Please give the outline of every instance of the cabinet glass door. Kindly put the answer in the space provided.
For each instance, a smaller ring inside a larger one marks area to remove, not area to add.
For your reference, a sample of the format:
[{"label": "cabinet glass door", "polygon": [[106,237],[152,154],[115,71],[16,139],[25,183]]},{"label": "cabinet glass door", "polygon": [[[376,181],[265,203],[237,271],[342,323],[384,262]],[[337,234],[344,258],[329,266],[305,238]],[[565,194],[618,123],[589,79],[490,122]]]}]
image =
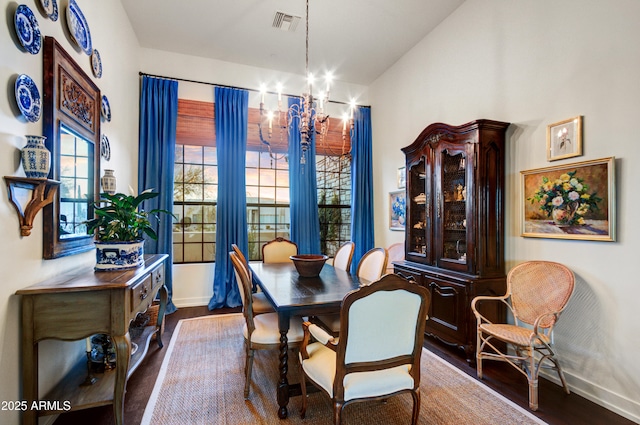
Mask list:
[{"label": "cabinet glass door", "polygon": [[430,193],[429,188],[430,180],[427,175],[425,158],[422,158],[418,163],[408,167],[408,197],[407,201],[408,209],[407,236],[407,254],[414,260],[422,262],[426,262],[430,255],[431,247],[430,231],[431,226],[429,218],[430,212]]},{"label": "cabinet glass door", "polygon": [[468,184],[466,171],[467,156],[465,151],[460,149],[442,149],[439,156],[439,169],[441,174],[438,204],[438,222],[439,230],[442,234],[442,244],[439,248],[439,266],[461,271],[466,269],[467,259],[467,188]]}]

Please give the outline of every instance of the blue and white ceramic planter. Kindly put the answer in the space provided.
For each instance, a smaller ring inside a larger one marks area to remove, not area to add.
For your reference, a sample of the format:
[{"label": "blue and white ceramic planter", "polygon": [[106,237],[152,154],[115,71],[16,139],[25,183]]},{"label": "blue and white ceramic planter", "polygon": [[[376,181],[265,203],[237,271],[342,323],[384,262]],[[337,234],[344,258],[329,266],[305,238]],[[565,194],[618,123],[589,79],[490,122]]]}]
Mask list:
[{"label": "blue and white ceramic planter", "polygon": [[27,144],[22,150],[21,156],[23,168],[25,172],[26,177],[30,178],[47,179],[50,169],[51,159],[49,150],[45,146],[44,142],[46,138],[42,136],[31,135],[27,135]]},{"label": "blue and white ceramic planter", "polygon": [[96,250],[96,263],[95,270],[100,271],[119,270],[139,267],[144,264],[144,240],[128,242],[95,242]]}]

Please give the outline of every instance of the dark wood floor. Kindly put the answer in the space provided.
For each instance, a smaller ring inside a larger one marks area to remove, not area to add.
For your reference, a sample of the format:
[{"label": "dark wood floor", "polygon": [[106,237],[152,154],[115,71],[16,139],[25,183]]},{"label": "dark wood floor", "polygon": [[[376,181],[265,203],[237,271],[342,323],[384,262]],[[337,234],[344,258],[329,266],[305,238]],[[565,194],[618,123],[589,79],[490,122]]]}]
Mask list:
[{"label": "dark wood floor", "polygon": [[[124,420],[127,425],[139,424],[154,384],[172,334],[179,320],[203,315],[220,314],[239,311],[239,309],[220,309],[212,312],[203,307],[182,308],[167,317],[163,339],[165,349],[158,349],[157,345],[152,344],[146,358],[129,380],[127,386]],[[598,424],[617,425],[633,425],[634,423],[575,394],[566,395],[560,386],[542,379],[539,388],[539,410],[533,413],[551,425]],[[528,408],[528,393],[526,379],[509,365],[495,362],[486,362],[484,369],[484,383],[522,407]],[[54,425],[74,425],[78,424],[109,425],[114,423],[111,405],[62,414],[56,421]],[[476,371],[463,359],[462,352],[428,338],[425,342],[425,347],[471,376],[476,378]]]}]

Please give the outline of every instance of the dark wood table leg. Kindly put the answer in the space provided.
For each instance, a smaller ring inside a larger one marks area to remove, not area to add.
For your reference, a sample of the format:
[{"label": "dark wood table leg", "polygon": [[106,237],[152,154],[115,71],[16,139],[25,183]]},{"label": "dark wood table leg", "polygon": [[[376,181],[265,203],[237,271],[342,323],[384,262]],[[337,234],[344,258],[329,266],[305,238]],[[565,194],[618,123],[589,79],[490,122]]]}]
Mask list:
[{"label": "dark wood table leg", "polygon": [[34,425],[38,423],[37,410],[31,409],[33,402],[39,400],[38,389],[38,344],[34,341],[33,306],[33,298],[29,296],[23,296],[22,305],[22,372],[23,400],[28,404],[22,414],[22,425]]},{"label": "dark wood table leg", "polygon": [[289,315],[279,311],[280,350],[279,359],[280,378],[277,389],[277,399],[279,407],[278,415],[280,419],[286,419],[288,415],[287,407],[289,400],[289,385],[287,377],[288,369],[288,340],[287,335],[290,323]]}]

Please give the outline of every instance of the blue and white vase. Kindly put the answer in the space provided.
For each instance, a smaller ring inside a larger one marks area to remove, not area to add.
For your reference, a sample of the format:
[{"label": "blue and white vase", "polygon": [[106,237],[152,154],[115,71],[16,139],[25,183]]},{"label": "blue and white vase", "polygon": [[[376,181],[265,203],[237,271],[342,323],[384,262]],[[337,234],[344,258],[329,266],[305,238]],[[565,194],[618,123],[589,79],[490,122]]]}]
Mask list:
[{"label": "blue and white vase", "polygon": [[104,169],[105,173],[101,179],[101,183],[103,191],[111,195],[116,194],[116,178],[114,175],[114,170],[108,169]]},{"label": "blue and white vase", "polygon": [[46,137],[34,135],[27,135],[27,144],[22,150],[22,154],[21,155],[23,168],[27,178],[47,179],[50,170],[51,160],[51,156],[49,151],[45,146],[44,142]]},{"label": "blue and white vase", "polygon": [[139,267],[144,264],[144,240],[139,240],[135,241],[130,241],[120,242],[116,241],[110,242],[95,241],[96,251],[96,261],[95,270],[100,271],[119,270]]}]

